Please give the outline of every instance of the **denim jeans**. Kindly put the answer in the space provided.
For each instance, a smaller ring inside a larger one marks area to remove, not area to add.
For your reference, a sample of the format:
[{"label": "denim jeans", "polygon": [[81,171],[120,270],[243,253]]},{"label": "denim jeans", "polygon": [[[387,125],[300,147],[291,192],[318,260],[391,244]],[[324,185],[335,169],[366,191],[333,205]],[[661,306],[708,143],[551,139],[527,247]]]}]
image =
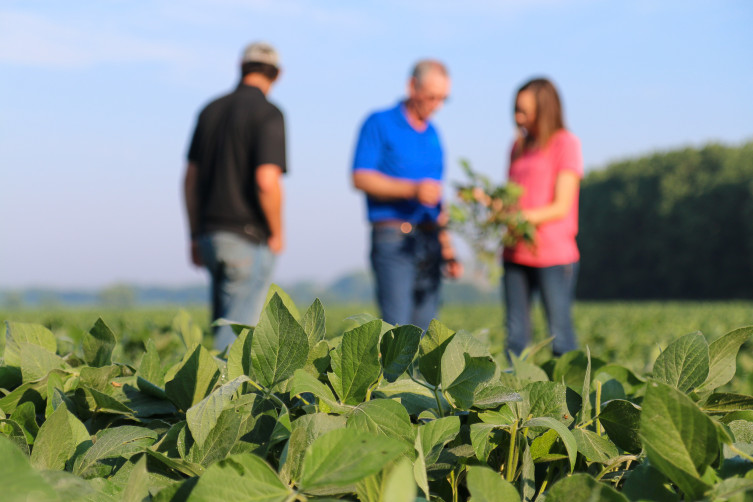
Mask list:
[{"label": "denim jeans", "polygon": [[439,304],[441,269],[441,252],[437,230],[427,231],[417,229],[404,233],[400,228],[389,226],[373,226],[372,232],[371,263],[375,278],[377,301],[383,320],[391,324],[412,324],[426,330],[431,320],[435,318]]},{"label": "denim jeans", "polygon": [[553,345],[553,354],[557,356],[576,348],[577,343],[572,321],[571,312],[579,263],[546,267],[529,267],[505,261],[503,278],[504,298],[506,312],[507,350],[518,356],[531,341],[531,330],[530,307],[534,290],[539,290],[546,314],[550,336],[554,336]]},{"label": "denim jeans", "polygon": [[[234,233],[218,231],[202,235],[199,240],[199,250],[202,261],[210,273],[213,319],[224,318],[241,324],[254,325],[258,322],[266,295],[271,283],[271,277],[274,261],[274,255],[267,245],[256,244]],[[221,350],[230,345],[236,338],[230,326],[214,327],[214,345],[216,349]]]}]

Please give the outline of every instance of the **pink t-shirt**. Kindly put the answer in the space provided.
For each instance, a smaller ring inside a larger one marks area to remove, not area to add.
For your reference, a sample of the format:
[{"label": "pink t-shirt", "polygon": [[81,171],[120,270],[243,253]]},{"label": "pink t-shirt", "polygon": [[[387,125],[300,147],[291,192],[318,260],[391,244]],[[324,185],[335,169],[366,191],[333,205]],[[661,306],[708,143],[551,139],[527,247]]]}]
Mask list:
[{"label": "pink t-shirt", "polygon": [[[582,178],[583,174],[583,163],[580,142],[577,137],[565,129],[555,132],[544,149],[534,149],[511,161],[508,180],[523,186],[524,192],[520,199],[520,209],[532,209],[548,205],[553,201],[557,176],[560,172],[571,171]],[[579,261],[580,255],[575,239],[578,232],[578,193],[568,214],[562,219],[541,224],[536,228],[536,236],[533,246],[522,243],[504,249],[503,260],[526,266],[541,267],[569,264]]]}]

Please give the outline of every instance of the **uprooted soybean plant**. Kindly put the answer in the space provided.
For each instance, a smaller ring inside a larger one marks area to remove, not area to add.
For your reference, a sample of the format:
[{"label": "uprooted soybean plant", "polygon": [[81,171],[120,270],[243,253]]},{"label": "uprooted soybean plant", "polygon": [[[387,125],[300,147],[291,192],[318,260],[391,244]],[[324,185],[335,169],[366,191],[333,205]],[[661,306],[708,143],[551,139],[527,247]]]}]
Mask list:
[{"label": "uprooted soybean plant", "polygon": [[683,336],[663,349],[650,374],[640,375],[619,364],[600,360],[586,349],[537,365],[532,362],[537,346],[512,361],[494,359],[486,346],[467,331],[452,331],[435,320],[425,333],[413,326],[392,326],[365,314],[352,317],[353,328],[336,337],[327,337],[324,310],[318,299],[301,316],[290,299],[282,292],[273,294],[256,327],[234,325],[238,338],[226,353],[217,354],[202,346],[202,333],[184,312],[176,318],[173,341],[180,339],[180,353],[169,357],[149,338],[137,363],[124,362],[121,341],[100,318],[78,344],[60,340],[43,326],[8,321],[0,342],[3,358],[0,368],[0,447],[2,500],[69,501],[302,501],[347,500],[369,502],[544,500],[737,500],[753,488],[753,397],[718,391],[733,379],[738,351],[751,335],[753,327],[737,329],[709,344],[700,332]]}]

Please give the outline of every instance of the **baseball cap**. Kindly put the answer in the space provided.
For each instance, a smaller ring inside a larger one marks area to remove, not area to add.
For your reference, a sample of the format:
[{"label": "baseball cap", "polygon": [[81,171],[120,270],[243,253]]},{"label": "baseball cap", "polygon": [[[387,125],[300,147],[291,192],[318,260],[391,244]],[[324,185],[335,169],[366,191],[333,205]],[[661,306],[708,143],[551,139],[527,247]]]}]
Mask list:
[{"label": "baseball cap", "polygon": [[279,67],[279,56],[274,47],[265,42],[255,42],[248,45],[243,52],[242,63],[263,63],[271,65],[275,67]]}]

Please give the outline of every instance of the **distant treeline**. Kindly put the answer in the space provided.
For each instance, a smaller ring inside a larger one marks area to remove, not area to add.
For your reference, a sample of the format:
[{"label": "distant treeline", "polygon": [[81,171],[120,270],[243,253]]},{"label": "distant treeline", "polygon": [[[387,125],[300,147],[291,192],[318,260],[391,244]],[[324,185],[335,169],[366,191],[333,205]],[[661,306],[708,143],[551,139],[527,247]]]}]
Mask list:
[{"label": "distant treeline", "polygon": [[700,149],[689,148],[611,164],[605,169],[589,173],[583,180],[580,207],[580,233],[578,240],[582,256],[577,296],[581,299],[708,299],[753,298],[753,141],[738,147],[729,147],[713,144]]}]

